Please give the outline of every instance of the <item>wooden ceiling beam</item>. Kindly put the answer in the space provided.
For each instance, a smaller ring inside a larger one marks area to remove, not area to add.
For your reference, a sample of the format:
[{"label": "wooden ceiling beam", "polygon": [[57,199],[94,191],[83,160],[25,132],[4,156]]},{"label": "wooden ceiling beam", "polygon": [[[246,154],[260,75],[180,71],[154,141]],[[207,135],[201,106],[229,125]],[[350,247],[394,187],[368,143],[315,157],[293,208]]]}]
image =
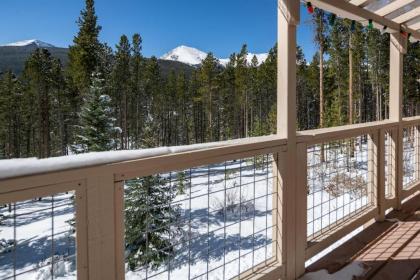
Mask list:
[{"label": "wooden ceiling beam", "polygon": [[369,0],[350,0],[350,3],[356,6],[360,6]]},{"label": "wooden ceiling beam", "polygon": [[420,16],[420,6],[412,10],[400,15],[400,16],[394,18],[391,20],[399,24],[404,23],[413,19],[416,17]]},{"label": "wooden ceiling beam", "polygon": [[380,16],[384,16],[389,14],[415,1],[416,0],[395,0],[395,1],[390,3],[375,11],[373,12],[376,14]]},{"label": "wooden ceiling beam", "polygon": [[420,30],[420,22],[418,22],[414,24],[409,26],[410,29],[418,31]]},{"label": "wooden ceiling beam", "polygon": [[367,22],[370,18],[375,24],[379,24],[381,26],[387,26],[388,33],[393,33],[400,32],[401,29],[413,35],[411,36],[417,40],[420,40],[420,32],[412,28],[412,26],[408,27],[404,25],[399,24],[391,20],[360,7],[354,5],[349,2],[344,1],[330,0],[311,0],[312,4],[316,7],[335,14],[341,17],[350,19],[362,22]]}]

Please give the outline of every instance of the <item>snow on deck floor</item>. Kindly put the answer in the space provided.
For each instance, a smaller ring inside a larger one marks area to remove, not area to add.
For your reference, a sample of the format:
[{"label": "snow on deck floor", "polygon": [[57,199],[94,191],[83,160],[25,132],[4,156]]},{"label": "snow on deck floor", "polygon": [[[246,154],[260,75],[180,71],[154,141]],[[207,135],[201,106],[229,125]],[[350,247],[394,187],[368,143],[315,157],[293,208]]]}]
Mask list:
[{"label": "snow on deck floor", "polygon": [[355,277],[363,276],[366,271],[366,269],[363,263],[361,262],[353,262],[346,266],[342,269],[332,274],[329,274],[327,270],[325,269],[319,271],[307,273],[298,280],[351,280],[355,279]]}]

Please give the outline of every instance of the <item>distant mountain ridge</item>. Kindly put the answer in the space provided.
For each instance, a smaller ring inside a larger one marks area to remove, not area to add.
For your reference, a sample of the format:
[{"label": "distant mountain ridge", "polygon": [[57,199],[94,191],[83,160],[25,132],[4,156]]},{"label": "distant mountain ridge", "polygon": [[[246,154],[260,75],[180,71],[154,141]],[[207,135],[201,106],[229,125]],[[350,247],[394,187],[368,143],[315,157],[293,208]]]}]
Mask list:
[{"label": "distant mountain ridge", "polygon": [[[52,56],[60,60],[65,68],[68,64],[68,48],[57,47],[51,44],[35,39],[31,39],[2,45],[0,45],[0,73],[11,70],[14,73],[18,75],[22,73],[24,69],[25,63],[31,54],[38,48],[46,48],[52,55]],[[172,71],[178,72],[183,71],[189,76],[195,68],[191,65],[176,61],[164,60],[159,59],[158,62],[161,71],[164,76],[168,75]]]},{"label": "distant mountain ridge", "polygon": [[[25,63],[34,50],[38,48],[46,48],[52,55],[52,56],[60,60],[64,67],[66,67],[68,63],[68,48],[57,47],[52,44],[36,39],[30,39],[2,45],[0,45],[0,73],[10,70],[18,75],[23,71]],[[176,72],[183,71],[188,75],[207,57],[207,53],[198,49],[191,47],[182,45],[165,54],[158,59],[158,62],[163,75],[166,76],[169,72],[174,71]],[[267,59],[268,55],[267,53],[255,54],[249,53],[247,57],[248,63],[251,63],[252,57],[256,56],[258,60],[258,66]],[[225,66],[229,63],[229,58],[218,59],[221,66]]]},{"label": "distant mountain ridge", "polygon": [[14,74],[19,74],[23,71],[25,63],[31,54],[38,48],[44,48],[48,50],[53,56],[61,61],[63,65],[67,65],[68,61],[68,48],[63,48],[57,47],[51,44],[35,39],[31,39],[7,44],[0,46],[0,72],[11,70]]},{"label": "distant mountain ridge", "polygon": [[57,47],[53,45],[36,39],[28,39],[30,40],[25,40],[7,44],[3,45],[0,45],[0,47],[23,47],[33,45],[42,48],[55,48]]}]

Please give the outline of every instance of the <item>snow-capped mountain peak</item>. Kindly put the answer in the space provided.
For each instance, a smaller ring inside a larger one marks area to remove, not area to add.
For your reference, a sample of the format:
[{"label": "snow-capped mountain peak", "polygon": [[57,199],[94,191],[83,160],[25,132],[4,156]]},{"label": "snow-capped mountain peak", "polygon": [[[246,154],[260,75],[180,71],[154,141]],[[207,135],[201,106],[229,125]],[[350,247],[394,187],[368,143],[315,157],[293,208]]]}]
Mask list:
[{"label": "snow-capped mountain peak", "polygon": [[207,55],[208,54],[195,48],[190,47],[182,45],[176,48],[165,54],[160,58],[164,60],[169,60],[176,61],[184,63],[191,65],[197,65],[201,63],[206,57]]},{"label": "snow-capped mountain peak", "polygon": [[[174,49],[163,55],[160,59],[165,60],[177,61],[180,62],[191,65],[197,65],[201,64],[203,60],[207,57],[207,53],[202,51],[195,48],[190,47],[182,45]],[[256,56],[258,61],[258,65],[262,64],[267,58],[269,54],[265,53],[258,54],[248,53],[247,60],[248,64],[251,64],[252,58],[253,60],[254,55]],[[220,58],[219,61],[220,65],[225,66],[227,65],[230,59],[228,58]]]},{"label": "snow-capped mountain peak", "polygon": [[11,46],[20,47],[32,45],[37,45],[35,46],[42,48],[55,47],[54,45],[35,39],[31,39],[29,40],[25,40],[16,42],[3,45],[4,46]]}]

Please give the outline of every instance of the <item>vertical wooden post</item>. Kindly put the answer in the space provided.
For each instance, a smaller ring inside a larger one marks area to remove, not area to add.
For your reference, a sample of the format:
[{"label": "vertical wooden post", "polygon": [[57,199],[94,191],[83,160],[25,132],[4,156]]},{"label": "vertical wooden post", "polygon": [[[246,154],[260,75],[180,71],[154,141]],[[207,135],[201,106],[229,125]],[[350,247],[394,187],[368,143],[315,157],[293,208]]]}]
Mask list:
[{"label": "vertical wooden post", "polygon": [[398,130],[397,135],[392,135],[393,146],[395,146],[395,154],[396,158],[395,171],[395,181],[392,183],[395,190],[396,202],[395,206],[398,210],[401,206],[403,181],[403,137],[402,114],[403,84],[403,56],[407,50],[407,39],[403,37],[401,33],[394,33],[390,35],[390,86],[390,99],[389,104],[390,116],[390,120],[398,122]]},{"label": "vertical wooden post", "polygon": [[385,218],[385,132],[382,128],[373,133],[369,134],[368,157],[368,168],[369,198],[369,203],[373,203],[376,208],[377,206],[378,214],[376,218],[377,221],[383,221]]},{"label": "vertical wooden post", "polygon": [[281,167],[279,165],[280,161],[279,159],[281,151],[277,151],[279,152],[273,154],[273,194],[272,203],[273,207],[272,216],[272,239],[273,241],[272,246],[273,254],[275,257],[277,262],[280,263],[282,262],[282,243],[281,245],[282,237],[282,226],[283,226],[282,222],[283,218],[282,215],[283,213],[282,208],[283,202],[282,200],[281,179],[278,172]]},{"label": "vertical wooden post", "polygon": [[115,239],[116,237],[115,245],[116,259],[115,257],[116,275],[116,280],[125,280],[125,253],[124,255],[125,247],[125,237],[124,208],[125,210],[124,203],[124,182],[116,182],[114,187],[115,195]]},{"label": "vertical wooden post", "polygon": [[77,232],[76,241],[77,255],[76,259],[77,263],[77,279],[84,280],[88,280],[88,251],[87,228],[87,209],[86,188],[85,184],[80,183],[78,188],[76,190],[75,194],[76,216],[76,228]]},{"label": "vertical wooden post", "polygon": [[114,179],[113,174],[96,175],[94,176],[87,178],[87,213],[88,235],[88,253],[89,279],[93,280],[103,280],[108,279],[113,280],[117,278],[115,263],[116,263],[115,242],[115,202]]},{"label": "vertical wooden post", "polygon": [[281,240],[277,239],[277,243],[281,241],[281,249],[283,270],[285,279],[294,279],[304,273],[304,259],[297,261],[297,257],[302,258],[302,253],[297,252],[297,242],[302,239],[297,237],[297,212],[296,197],[298,193],[297,186],[297,154],[296,129],[296,29],[300,19],[300,1],[294,0],[278,0],[278,61],[277,66],[278,70],[277,77],[277,134],[281,137],[287,138],[287,151],[279,156],[277,164],[280,184],[282,193],[278,196],[282,198],[282,213]]},{"label": "vertical wooden post", "polygon": [[296,215],[296,276],[301,276],[305,271],[305,262],[306,258],[305,255],[307,244],[307,197],[308,193],[307,182],[307,147],[306,143],[297,143],[297,159],[296,172],[297,170],[296,189],[295,207]]}]

